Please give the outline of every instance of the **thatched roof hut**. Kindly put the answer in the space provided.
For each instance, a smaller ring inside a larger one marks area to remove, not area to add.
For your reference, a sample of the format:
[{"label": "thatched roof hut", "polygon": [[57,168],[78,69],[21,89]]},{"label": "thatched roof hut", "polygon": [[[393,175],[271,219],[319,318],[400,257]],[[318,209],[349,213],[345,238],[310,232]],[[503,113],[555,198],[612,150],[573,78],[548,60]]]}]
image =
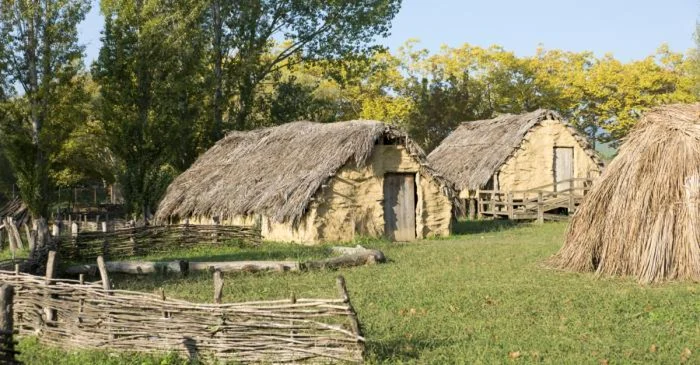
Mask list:
[{"label": "thatched roof hut", "polygon": [[671,105],[656,108],[645,114],[620,149],[617,157],[613,160],[572,219],[563,248],[550,262],[554,267],[575,271],[591,271],[601,275],[630,275],[645,283],[673,280],[700,280],[700,104],[686,105]]},{"label": "thatched roof hut", "polygon": [[[356,236],[383,236],[402,240],[449,234],[452,190],[448,182],[427,166],[424,153],[405,133],[378,121],[350,121],[329,124],[298,122],[246,132],[233,132],[217,143],[171,184],[159,206],[156,216],[157,221],[187,218],[193,223],[217,220],[224,224],[246,224],[258,220],[267,239],[310,243],[321,241],[350,241]],[[398,235],[397,224],[408,231]]]},{"label": "thatched roof hut", "polygon": [[465,198],[469,191],[480,189],[494,189],[508,191],[529,189],[573,178],[593,178],[599,175],[603,164],[584,136],[566,122],[557,112],[540,109],[533,112],[517,115],[509,114],[486,120],[464,122],[443,141],[428,157],[430,164],[441,174],[455,183],[456,188],[462,192],[460,196]]}]

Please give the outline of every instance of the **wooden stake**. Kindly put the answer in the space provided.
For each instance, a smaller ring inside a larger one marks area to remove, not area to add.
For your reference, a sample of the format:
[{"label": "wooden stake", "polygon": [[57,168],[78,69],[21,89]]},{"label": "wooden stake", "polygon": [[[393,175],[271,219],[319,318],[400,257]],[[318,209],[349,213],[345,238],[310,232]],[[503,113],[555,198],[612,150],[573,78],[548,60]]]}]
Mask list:
[{"label": "wooden stake", "polygon": [[476,202],[474,198],[468,198],[468,218],[470,221],[475,220],[476,216]]},{"label": "wooden stake", "polygon": [[[97,263],[101,278],[102,282],[103,289],[107,295],[112,295],[111,287],[111,283],[109,279],[108,274],[104,260],[103,256],[97,256]],[[107,325],[107,329],[109,334],[108,337],[111,342],[115,337],[113,332],[111,326]],[[107,323],[112,322],[110,315],[107,312]]]},{"label": "wooden stake", "polygon": [[13,309],[14,287],[8,284],[2,284],[0,287],[0,333],[2,340],[0,347],[5,350],[7,357],[0,360],[2,363],[11,364],[15,364],[14,357],[14,346],[13,333],[14,329],[13,318]]},{"label": "wooden stake", "polygon": [[75,252],[74,254],[76,258],[80,258],[81,254],[78,242],[79,226],[77,222],[72,222],[71,225],[71,241],[73,245]]},{"label": "wooden stake", "polygon": [[[53,280],[55,275],[56,263],[56,251],[49,251],[48,258],[46,266],[46,274],[45,278],[47,286],[53,285]],[[45,314],[47,322],[54,322],[56,319],[56,313],[55,309],[52,309],[50,303],[51,294],[49,289],[45,294],[46,301],[47,303],[44,309]]]},{"label": "wooden stake", "polygon": [[508,192],[507,195],[507,211],[509,219],[513,220],[512,219],[514,218],[514,211],[513,198],[513,194],[512,192]]},{"label": "wooden stake", "polygon": [[108,273],[103,256],[98,256],[97,259],[98,270],[99,270],[102,282],[103,290],[104,290],[109,294],[111,295],[111,286],[110,281],[108,275]]},{"label": "wooden stake", "polygon": [[[163,287],[159,288],[159,292],[160,298],[162,301],[165,301],[166,299]],[[170,316],[168,312],[167,311],[163,311],[163,318],[169,318]]]},{"label": "wooden stake", "polygon": [[54,223],[52,226],[52,237],[56,238],[60,236],[60,224],[61,226],[60,220],[55,222]]},{"label": "wooden stake", "polygon": [[221,304],[222,302],[223,280],[223,276],[221,270],[217,269],[216,268],[213,275],[214,285],[214,302],[217,304]]},{"label": "wooden stake", "polygon": [[101,226],[101,230],[104,236],[103,241],[103,255],[107,257],[109,257],[109,244],[107,238],[107,223],[102,221]]},{"label": "wooden stake", "polygon": [[336,280],[339,293],[343,302],[347,304],[349,308],[349,315],[351,322],[351,326],[354,332],[358,337],[362,337],[361,328],[355,311],[350,302],[349,295],[346,286],[345,280],[343,276],[338,276]]},{"label": "wooden stake", "polygon": [[539,190],[538,194],[537,205],[537,222],[541,224],[544,222],[544,211],[543,192]]}]

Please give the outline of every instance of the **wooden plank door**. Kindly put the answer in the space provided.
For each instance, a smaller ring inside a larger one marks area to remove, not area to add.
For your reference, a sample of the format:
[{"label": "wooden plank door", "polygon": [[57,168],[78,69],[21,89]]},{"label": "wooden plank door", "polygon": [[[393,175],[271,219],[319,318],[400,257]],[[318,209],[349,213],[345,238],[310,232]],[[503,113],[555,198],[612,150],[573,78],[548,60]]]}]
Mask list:
[{"label": "wooden plank door", "polygon": [[562,191],[570,188],[571,183],[559,183],[559,182],[571,179],[574,177],[574,170],[573,147],[554,147],[554,179],[556,183],[555,188],[556,191]]},{"label": "wooden plank door", "polygon": [[389,239],[397,241],[413,241],[416,237],[416,216],[415,209],[416,205],[415,194],[415,174],[385,174],[384,179],[383,191],[384,200],[385,236]]}]

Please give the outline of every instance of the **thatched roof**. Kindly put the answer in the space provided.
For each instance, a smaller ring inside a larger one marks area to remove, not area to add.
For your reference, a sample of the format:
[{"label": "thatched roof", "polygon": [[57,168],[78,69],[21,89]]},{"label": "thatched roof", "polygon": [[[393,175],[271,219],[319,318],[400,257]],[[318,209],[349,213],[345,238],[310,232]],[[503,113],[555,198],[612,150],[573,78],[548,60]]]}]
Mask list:
[{"label": "thatched roof", "polygon": [[645,114],[621,147],[618,154],[594,186],[572,219],[563,248],[550,262],[554,267],[577,271],[593,271],[601,275],[630,275],[645,283],[679,279],[700,280],[700,103],[689,105],[672,105],[659,107]]},{"label": "thatched roof", "polygon": [[157,221],[172,216],[184,217],[204,216],[225,218],[240,215],[262,214],[279,222],[296,221],[303,215],[313,196],[339,169],[349,163],[362,168],[372,155],[377,141],[382,138],[396,141],[406,147],[410,153],[421,162],[422,170],[437,179],[447,194],[451,194],[449,183],[427,167],[423,150],[401,131],[377,121],[351,121],[325,124],[302,121],[246,132],[232,132],[213,146],[171,184],[160,204],[156,216]]},{"label": "thatched roof", "polygon": [[491,178],[516,151],[526,137],[530,130],[544,120],[557,120],[562,122],[568,129],[584,150],[598,165],[603,166],[603,162],[598,157],[584,136],[571,126],[555,111],[539,109],[533,112],[517,115],[509,114],[486,120],[464,122],[443,141],[428,157],[431,166],[441,174],[453,182],[459,190],[474,190],[484,187]]}]

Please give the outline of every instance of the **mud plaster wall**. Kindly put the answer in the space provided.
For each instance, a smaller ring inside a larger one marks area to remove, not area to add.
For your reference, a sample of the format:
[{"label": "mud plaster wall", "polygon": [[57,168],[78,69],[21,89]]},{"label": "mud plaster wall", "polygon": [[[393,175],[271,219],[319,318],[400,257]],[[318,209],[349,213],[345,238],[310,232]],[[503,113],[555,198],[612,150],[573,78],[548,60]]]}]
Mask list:
[{"label": "mud plaster wall", "polygon": [[307,220],[313,216],[313,237],[309,237],[313,242],[326,241],[350,241],[359,236],[372,237],[381,237],[384,233],[383,191],[383,178],[386,173],[416,173],[417,198],[416,205],[416,238],[449,235],[452,209],[450,200],[441,191],[440,186],[428,175],[418,173],[420,166],[417,160],[409,155],[404,146],[390,145],[378,145],[366,166],[361,168],[350,165],[343,167],[330,182],[328,187],[317,193],[317,199],[312,205]]},{"label": "mud plaster wall", "polygon": [[554,147],[574,147],[574,178],[597,178],[600,174],[600,168],[579,144],[575,138],[561,122],[553,120],[544,120],[530,131],[525,137],[522,144],[500,169],[498,177],[499,181],[499,189],[503,191],[526,190],[540,186],[554,183]]}]

